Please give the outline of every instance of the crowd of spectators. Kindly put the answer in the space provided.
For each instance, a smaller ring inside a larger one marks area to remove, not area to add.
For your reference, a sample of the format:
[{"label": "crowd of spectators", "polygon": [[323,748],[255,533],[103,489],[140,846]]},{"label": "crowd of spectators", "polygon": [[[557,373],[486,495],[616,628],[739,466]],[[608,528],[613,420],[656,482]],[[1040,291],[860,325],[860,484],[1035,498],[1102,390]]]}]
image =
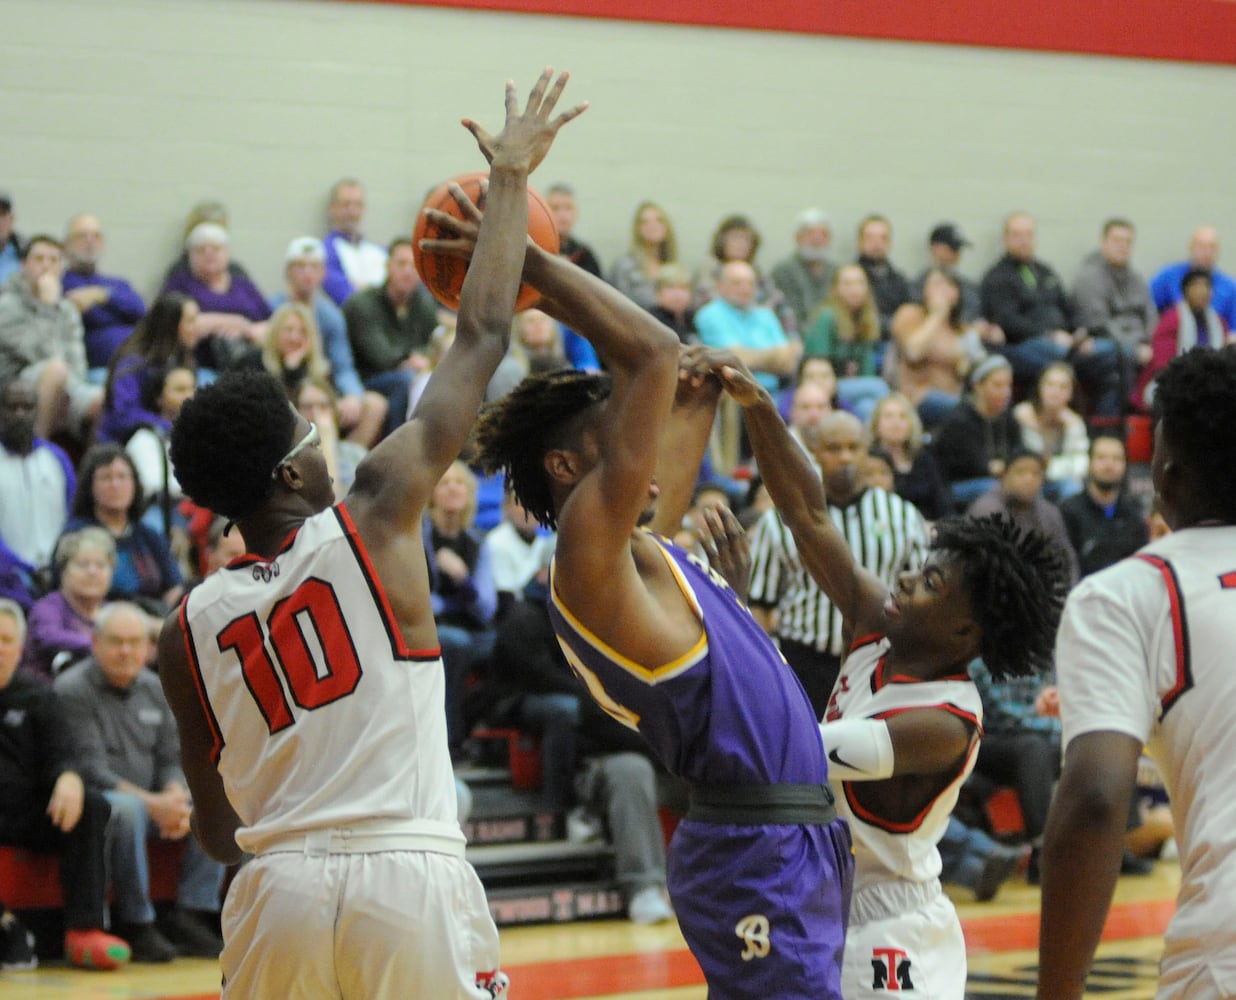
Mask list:
[{"label": "crowd of spectators", "polygon": [[[893,223],[873,213],[858,225],[856,260],[833,260],[831,219],[816,207],[798,215],[784,256],[768,269],[756,262],[764,240],[753,218],[732,213],[720,221],[705,252],[687,258],[665,208],[649,200],[636,207],[627,251],[607,267],[574,230],[580,211],[572,187],[547,187],[564,255],[607,280],[675,330],[681,341],[734,350],[778,398],[783,414],[828,485],[833,517],[869,568],[891,581],[920,558],[932,520],[996,510],[1055,537],[1077,576],[1094,572],[1143,545],[1147,513],[1128,488],[1123,420],[1148,410],[1157,373],[1181,351],[1230,343],[1236,315],[1236,282],[1218,268],[1219,236],[1208,226],[1193,232],[1185,260],[1167,264],[1148,281],[1131,266],[1135,225],[1114,217],[1070,283],[1036,253],[1036,220],[1020,211],[1003,220],[1004,254],[977,278],[958,270],[969,241],[955,223],[942,222],[927,237],[931,265],[912,281],[892,263]],[[364,236],[365,187],[349,177],[330,190],[325,234],[291,238],[283,262],[284,286],[267,296],[233,255],[226,209],[213,201],[195,205],[184,223],[184,250],[149,304],[126,278],[104,272],[105,226],[93,213],[72,216],[62,237],[16,234],[13,199],[0,191],[0,597],[22,640],[21,676],[43,687],[99,670],[100,630],[140,615],[144,636],[235,539],[182,497],[167,455],[167,436],[181,402],[225,368],[263,366],[282,380],[295,407],[315,424],[341,499],[369,448],[407,417],[453,336],[453,319],[418,279],[408,238],[382,246]],[[649,845],[644,814],[629,805],[651,801],[652,762],[596,720],[539,616],[552,540],[502,497],[502,484],[461,460],[443,477],[425,519],[426,549],[447,673],[452,752],[463,761],[472,725],[498,720],[532,729],[543,736],[547,796],[557,808],[583,810],[616,840],[634,918],[663,919],[664,860]],[[751,607],[780,645],[822,714],[844,646],[836,616],[796,559],[791,538],[767,503],[740,429],[731,450],[715,449],[699,477],[752,528]],[[86,818],[129,810],[132,854],[151,822],[167,836],[170,813],[148,797],[176,798],[179,779],[170,760],[134,780],[100,762],[94,757],[74,764],[73,749],[40,763],[49,795],[70,763],[86,778]],[[517,315],[509,354],[488,389],[492,401],[528,373],[563,366],[598,367],[587,343],[541,312]],[[122,888],[121,916],[136,957],[169,956],[173,947],[144,931],[151,918],[135,871]],[[196,872],[186,908],[210,913],[208,879]],[[70,954],[105,964],[108,941],[93,939]],[[76,920],[102,932],[90,900],[74,902]],[[1025,810],[1035,836],[1044,808],[1032,798]],[[179,927],[181,941],[210,924],[195,917]],[[106,663],[90,683],[105,692]]]}]

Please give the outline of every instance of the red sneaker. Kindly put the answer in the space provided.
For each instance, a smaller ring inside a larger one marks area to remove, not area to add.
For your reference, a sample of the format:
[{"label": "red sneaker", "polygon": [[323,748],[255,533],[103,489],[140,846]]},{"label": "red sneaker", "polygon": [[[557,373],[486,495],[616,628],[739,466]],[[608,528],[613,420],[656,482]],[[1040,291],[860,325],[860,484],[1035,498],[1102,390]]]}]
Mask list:
[{"label": "red sneaker", "polygon": [[65,956],[71,964],[80,968],[100,970],[112,970],[122,967],[128,963],[130,958],[130,947],[126,942],[115,936],[98,929],[70,930],[65,933]]}]

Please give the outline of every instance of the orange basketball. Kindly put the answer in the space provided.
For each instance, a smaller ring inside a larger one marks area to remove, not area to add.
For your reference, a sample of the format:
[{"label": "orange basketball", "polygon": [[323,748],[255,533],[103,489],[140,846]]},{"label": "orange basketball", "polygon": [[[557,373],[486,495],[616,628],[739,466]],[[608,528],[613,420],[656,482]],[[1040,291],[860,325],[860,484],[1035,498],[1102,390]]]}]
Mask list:
[{"label": "orange basketball", "polygon": [[[460,294],[469,263],[465,260],[422,250],[420,240],[438,238],[439,230],[424,213],[424,208],[433,208],[457,218],[461,217],[460,209],[448,189],[448,183],[456,182],[475,203],[479,198],[481,182],[488,177],[488,172],[474,172],[460,175],[442,183],[427,197],[418,216],[412,236],[415,265],[421,278],[438,301],[452,309],[458,309]],[[552,254],[559,251],[559,236],[551,210],[541,194],[528,186],[528,233],[537,244]],[[519,311],[532,307],[539,299],[539,292],[525,284],[520,287],[515,309]]]}]

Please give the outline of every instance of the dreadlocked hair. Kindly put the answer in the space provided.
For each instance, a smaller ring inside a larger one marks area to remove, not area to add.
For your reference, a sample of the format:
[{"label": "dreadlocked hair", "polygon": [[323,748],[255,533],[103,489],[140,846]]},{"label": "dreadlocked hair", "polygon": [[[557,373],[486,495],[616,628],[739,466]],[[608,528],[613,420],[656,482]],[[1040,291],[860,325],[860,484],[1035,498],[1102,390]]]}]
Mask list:
[{"label": "dreadlocked hair", "polygon": [[995,514],[983,517],[952,519],[938,522],[931,548],[944,554],[958,566],[971,599],[974,617],[982,632],[980,655],[996,680],[1048,671],[1052,665],[1055,637],[1070,579],[1066,559],[1058,544],[1039,531],[1023,529],[1004,515]]},{"label": "dreadlocked hair", "polygon": [[547,474],[543,466],[544,455],[550,450],[571,444],[578,426],[577,417],[609,396],[611,388],[610,376],[569,369],[563,369],[528,376],[510,394],[482,409],[475,433],[480,462],[487,473],[503,472],[509,490],[540,524],[551,529],[557,529],[557,517]]},{"label": "dreadlocked hair", "polygon": [[1155,418],[1163,421],[1163,433],[1170,443],[1172,455],[1197,479],[1205,495],[1209,512],[1230,521],[1236,520],[1236,438],[1232,435],[1236,422],[1236,347],[1229,346],[1218,350],[1197,347],[1172,360],[1157,377],[1154,399]]},{"label": "dreadlocked hair", "polygon": [[175,474],[184,491],[194,502],[234,521],[249,515],[273,495],[275,484],[271,472],[289,449],[297,418],[281,382],[265,371],[243,370],[224,373],[215,383],[200,389],[185,402],[172,428],[170,455]]}]

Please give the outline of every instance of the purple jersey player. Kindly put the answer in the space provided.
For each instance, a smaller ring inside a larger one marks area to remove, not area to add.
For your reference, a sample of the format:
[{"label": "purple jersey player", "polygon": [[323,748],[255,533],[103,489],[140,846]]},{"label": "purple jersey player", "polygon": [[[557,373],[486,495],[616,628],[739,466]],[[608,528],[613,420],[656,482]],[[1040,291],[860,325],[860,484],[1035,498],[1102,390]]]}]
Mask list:
[{"label": "purple jersey player", "polygon": [[[529,245],[522,276],[545,296],[541,308],[591,340],[609,374],[562,371],[532,377],[483,414],[476,435],[486,464],[503,469],[517,498],[541,523],[558,529],[551,604],[556,628],[573,667],[596,701],[618,720],[643,734],[667,768],[691,783],[691,806],[670,847],[670,891],[686,940],[705,971],[711,998],[837,998],[852,866],[848,828],[835,815],[814,714],[796,677],[729,587],[640,524],[669,534],[684,513],[716,411],[720,384],[692,357],[680,378],[677,337],[621,294],[568,262]],[[454,223],[456,239],[426,243],[427,248],[468,254],[475,223]],[[736,522],[713,518],[714,531],[739,530]]]}]

